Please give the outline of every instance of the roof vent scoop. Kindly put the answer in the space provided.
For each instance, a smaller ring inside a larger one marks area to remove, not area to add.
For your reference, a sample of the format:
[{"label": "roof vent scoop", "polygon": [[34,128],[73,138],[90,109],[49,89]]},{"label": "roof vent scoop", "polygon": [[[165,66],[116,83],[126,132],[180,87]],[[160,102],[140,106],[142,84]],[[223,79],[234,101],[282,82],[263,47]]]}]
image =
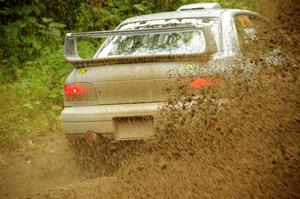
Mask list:
[{"label": "roof vent scoop", "polygon": [[193,3],[195,4],[190,4],[184,5],[178,8],[177,11],[181,11],[194,10],[211,9],[220,9],[222,8],[219,3]]}]

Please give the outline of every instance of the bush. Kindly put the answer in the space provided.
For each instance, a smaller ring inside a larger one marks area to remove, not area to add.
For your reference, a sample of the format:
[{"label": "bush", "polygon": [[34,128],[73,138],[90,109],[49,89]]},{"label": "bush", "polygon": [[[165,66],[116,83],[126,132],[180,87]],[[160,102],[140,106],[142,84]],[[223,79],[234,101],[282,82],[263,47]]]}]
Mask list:
[{"label": "bush", "polygon": [[0,25],[0,43],[1,47],[0,54],[0,58],[2,61],[2,66],[0,70],[0,77],[2,81],[11,81],[16,79],[16,70],[24,67],[26,61],[33,60],[37,57],[41,56],[41,52],[47,47],[52,46],[56,46],[62,42],[62,31],[65,25],[53,21],[53,19],[45,17],[38,17],[44,4],[38,3],[35,4],[30,6],[25,4],[10,8],[6,7],[1,11],[1,15],[8,19],[6,23]]},{"label": "bush", "polygon": [[72,70],[72,64],[66,64],[62,58],[63,48],[61,45],[59,48],[53,49],[48,48],[43,51],[41,57],[36,59],[33,61],[27,61],[24,65],[23,69],[19,69],[16,71],[17,81],[1,86],[0,89],[1,94],[0,103],[1,107],[0,112],[0,138],[7,140],[17,138],[21,135],[34,135],[38,133],[46,132],[59,128],[59,114],[62,109],[62,97],[63,83],[67,74]]}]

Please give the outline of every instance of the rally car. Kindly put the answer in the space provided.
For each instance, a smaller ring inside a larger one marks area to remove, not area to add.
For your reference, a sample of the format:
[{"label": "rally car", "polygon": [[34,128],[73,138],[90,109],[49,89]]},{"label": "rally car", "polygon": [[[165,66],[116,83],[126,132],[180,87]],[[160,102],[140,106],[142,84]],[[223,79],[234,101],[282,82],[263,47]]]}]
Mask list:
[{"label": "rally car", "polygon": [[[169,94],[162,89],[167,85],[173,86],[178,75],[184,78],[188,78],[192,81],[186,81],[189,87],[196,89],[217,84],[215,77],[217,73],[231,70],[235,60],[241,58],[248,50],[250,45],[257,45],[257,52],[270,55],[278,53],[279,49],[273,49],[267,52],[263,49],[259,48],[260,38],[259,34],[264,26],[269,28],[270,24],[256,13],[248,10],[224,9],[217,3],[200,3],[181,6],[177,11],[145,15],[129,18],[122,22],[115,30],[75,33],[67,33],[65,40],[64,59],[74,65],[74,69],[65,81],[64,88],[64,108],[61,114],[61,121],[64,132],[70,136],[87,135],[88,141],[92,141],[95,137],[100,136],[114,141],[131,140],[151,138],[155,133],[153,127],[159,108],[164,106]],[[92,58],[84,59],[80,57],[77,51],[77,38],[106,38]]]}]

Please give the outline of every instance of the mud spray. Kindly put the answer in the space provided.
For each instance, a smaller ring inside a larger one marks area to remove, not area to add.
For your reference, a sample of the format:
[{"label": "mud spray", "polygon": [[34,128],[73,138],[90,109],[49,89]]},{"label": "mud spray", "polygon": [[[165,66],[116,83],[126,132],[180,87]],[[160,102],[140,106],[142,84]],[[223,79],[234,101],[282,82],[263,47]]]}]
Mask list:
[{"label": "mud spray", "polygon": [[[288,34],[290,38],[290,44],[285,44],[284,54],[285,60],[281,65],[275,68],[270,68],[260,54],[250,53],[245,61],[239,65],[249,63],[257,65],[261,68],[256,73],[246,74],[237,68],[230,76],[220,74],[221,84],[217,87],[199,90],[199,97],[195,100],[184,86],[179,86],[166,107],[162,108],[157,128],[157,133],[154,139],[135,143],[123,143],[108,147],[103,144],[93,148],[86,146],[79,140],[72,141],[76,154],[91,154],[89,159],[77,159],[81,173],[77,179],[65,186],[53,187],[43,191],[29,192],[25,198],[75,198],[203,198],[300,198],[300,143],[299,64],[299,5],[293,0],[281,5],[272,1],[273,8],[267,11],[262,7],[261,12],[270,17],[274,23],[281,26]],[[282,45],[280,40],[274,40],[272,28],[268,26],[266,42],[270,42],[270,48],[278,45]],[[109,157],[103,156],[104,153],[95,153],[95,151],[106,151]],[[257,52],[256,48],[248,51]],[[104,162],[106,169],[102,170]],[[226,99],[221,101],[217,99]]]}]

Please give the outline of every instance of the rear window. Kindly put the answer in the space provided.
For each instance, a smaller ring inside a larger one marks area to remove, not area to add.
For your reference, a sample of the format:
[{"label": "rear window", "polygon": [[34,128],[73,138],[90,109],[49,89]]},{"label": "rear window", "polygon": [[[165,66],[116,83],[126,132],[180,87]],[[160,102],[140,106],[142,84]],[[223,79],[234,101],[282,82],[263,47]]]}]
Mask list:
[{"label": "rear window", "polygon": [[[143,35],[123,36],[116,36],[109,38],[107,42],[103,45],[101,49],[98,53],[96,57],[98,58],[110,56],[124,56],[153,55],[168,55],[172,54],[175,55],[190,54],[201,53],[205,51],[206,47],[206,43],[204,35],[201,30],[197,31],[180,32],[172,33],[156,33]],[[180,19],[158,20],[149,21],[126,24],[120,27],[119,30],[125,30],[142,29],[151,28],[172,27],[181,26],[187,24],[192,24],[194,25],[206,23],[217,23],[212,19],[207,18],[203,19]]]},{"label": "rear window", "polygon": [[112,41],[112,45],[108,46],[102,55],[105,56],[116,56],[121,55],[125,56],[132,55],[150,55],[173,54],[196,53],[200,53],[205,51],[206,45],[205,39],[203,34],[201,31],[193,32],[174,33],[158,34],[143,35],[129,36],[118,36]]}]

